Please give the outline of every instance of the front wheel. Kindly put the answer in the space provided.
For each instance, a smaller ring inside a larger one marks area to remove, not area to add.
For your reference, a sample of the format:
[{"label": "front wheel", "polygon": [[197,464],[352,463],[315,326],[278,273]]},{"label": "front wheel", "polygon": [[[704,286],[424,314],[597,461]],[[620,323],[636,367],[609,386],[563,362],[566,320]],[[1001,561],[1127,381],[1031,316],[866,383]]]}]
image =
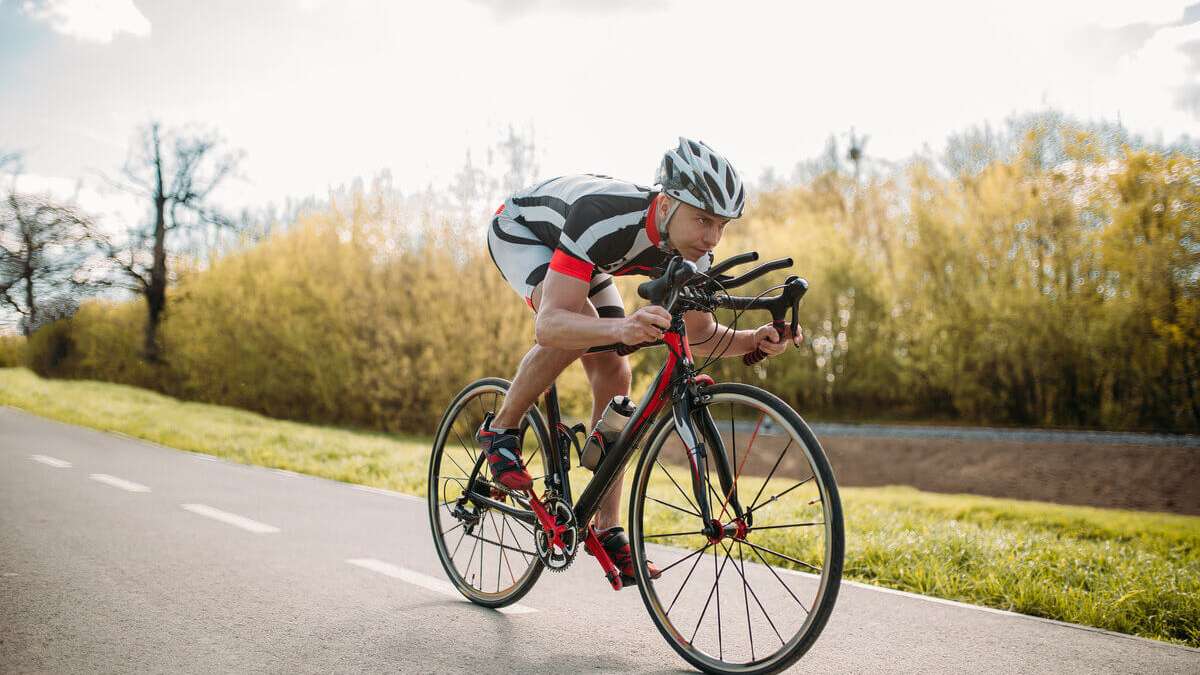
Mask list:
[{"label": "front wheel", "polygon": [[[705,528],[694,496],[688,457],[669,414],[651,431],[634,480],[629,511],[632,550],[641,596],[657,628],[683,658],[706,673],[776,673],[796,661],[813,645],[826,623],[836,601],[842,571],[844,538],[841,504],[830,465],[813,433],[797,413],[775,395],[746,384],[728,383],[708,387],[690,422],[709,453],[708,470],[701,478],[717,526]],[[650,579],[644,562],[649,558],[663,571],[659,579]],[[722,481],[721,464],[729,469]],[[715,461],[722,451],[727,462]]]}]

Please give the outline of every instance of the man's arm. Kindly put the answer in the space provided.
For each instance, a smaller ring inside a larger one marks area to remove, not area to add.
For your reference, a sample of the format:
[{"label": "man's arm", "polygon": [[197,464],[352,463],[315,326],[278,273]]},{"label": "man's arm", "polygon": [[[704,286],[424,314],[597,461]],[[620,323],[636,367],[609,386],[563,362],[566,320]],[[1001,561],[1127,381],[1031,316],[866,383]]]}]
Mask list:
[{"label": "man's arm", "polygon": [[591,308],[588,299],[589,281],[565,274],[550,268],[542,285],[542,294],[535,325],[535,336],[539,346],[563,349],[581,349],[620,342],[632,345],[659,339],[670,324],[670,317],[664,308],[655,306],[645,307],[626,318],[599,318]]},{"label": "man's arm", "polygon": [[715,321],[713,315],[707,312],[689,311],[683,315],[693,356],[706,356],[717,353],[727,356],[736,356],[752,352],[756,347],[755,330],[740,330],[736,331]]},{"label": "man's arm", "polygon": [[777,340],[777,334],[769,324],[753,329],[739,330],[735,331],[728,327],[717,323],[711,314],[707,312],[690,311],[684,314],[684,319],[693,356],[706,356],[717,353],[725,357],[739,356],[755,351],[760,345],[769,356],[781,353],[786,347],[786,341],[790,339],[798,346],[802,338],[791,336],[790,329],[786,329],[782,340]]}]

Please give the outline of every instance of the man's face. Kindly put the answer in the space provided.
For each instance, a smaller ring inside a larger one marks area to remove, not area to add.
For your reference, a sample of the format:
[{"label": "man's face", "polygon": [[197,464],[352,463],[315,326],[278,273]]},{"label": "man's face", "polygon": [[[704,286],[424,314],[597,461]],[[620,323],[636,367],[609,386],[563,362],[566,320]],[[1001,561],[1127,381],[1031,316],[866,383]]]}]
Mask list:
[{"label": "man's face", "polygon": [[719,242],[729,219],[719,217],[685,203],[680,204],[668,224],[668,242],[683,255],[683,257],[694,262],[714,249]]}]

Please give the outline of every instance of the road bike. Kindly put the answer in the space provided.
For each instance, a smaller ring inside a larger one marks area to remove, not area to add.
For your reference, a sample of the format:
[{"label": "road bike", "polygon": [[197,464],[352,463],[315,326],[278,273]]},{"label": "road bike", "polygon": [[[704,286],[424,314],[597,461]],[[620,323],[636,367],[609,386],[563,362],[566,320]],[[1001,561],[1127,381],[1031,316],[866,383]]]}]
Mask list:
[{"label": "road bike", "polygon": [[[545,571],[563,571],[573,562],[582,543],[616,591],[622,587],[620,574],[601,545],[591,521],[602,499],[629,462],[637,457],[628,506],[628,527],[637,587],[655,625],[676,652],[696,668],[713,673],[768,673],[780,671],[800,658],[817,640],[836,602],[843,564],[844,534],[840,500],[831,467],[820,444],[804,420],[777,396],[748,384],[715,382],[693,359],[683,318],[685,311],[768,310],[781,336],[788,310],[795,335],[798,306],[809,284],[790,275],[776,297],[739,297],[727,291],[792,264],[790,258],[771,261],[733,278],[724,272],[759,258],[754,252],[733,256],[701,274],[692,262],[674,255],[657,278],[639,285],[639,296],[667,309],[673,320],[660,341],[634,346],[608,344],[588,351],[615,350],[623,354],[651,345],[666,347],[667,359],[633,414],[580,493],[571,491],[571,448],[578,450],[587,428],[562,422],[555,385],[544,392],[544,413],[535,403],[523,417],[519,430],[523,457],[534,482],[533,490],[517,493],[493,481],[473,436],[482,423],[501,408],[509,383],[497,377],[473,381],[452,400],[437,428],[429,469],[428,500],[431,528],[437,554],[451,582],[471,601],[494,609],[518,602]],[[649,576],[648,558],[662,570],[657,579]],[[766,356],[759,350],[743,358],[750,364]]]}]

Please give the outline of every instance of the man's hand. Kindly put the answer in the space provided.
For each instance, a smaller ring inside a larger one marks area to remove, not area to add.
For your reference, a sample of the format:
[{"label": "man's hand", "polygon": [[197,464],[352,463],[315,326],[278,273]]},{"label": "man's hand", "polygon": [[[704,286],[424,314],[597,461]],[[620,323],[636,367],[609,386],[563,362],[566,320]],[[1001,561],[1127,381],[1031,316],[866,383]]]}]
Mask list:
[{"label": "man's hand", "polygon": [[798,348],[803,341],[802,332],[798,330],[797,334],[793,336],[789,325],[785,325],[782,338],[770,323],[757,328],[754,335],[754,344],[768,356],[779,355],[785,351],[789,340]]},{"label": "man's hand", "polygon": [[664,308],[656,305],[650,305],[639,309],[630,316],[625,318],[620,327],[619,339],[624,345],[636,345],[661,339],[664,333],[670,326],[671,316]]}]

